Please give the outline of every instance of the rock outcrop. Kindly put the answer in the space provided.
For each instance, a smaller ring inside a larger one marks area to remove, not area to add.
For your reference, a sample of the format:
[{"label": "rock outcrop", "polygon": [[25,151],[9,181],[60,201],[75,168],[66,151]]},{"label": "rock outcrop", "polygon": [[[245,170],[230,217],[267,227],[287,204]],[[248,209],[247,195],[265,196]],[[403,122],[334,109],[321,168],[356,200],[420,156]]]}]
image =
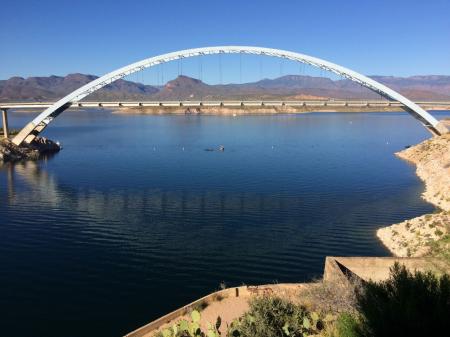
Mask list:
[{"label": "rock outcrop", "polygon": [[419,144],[397,153],[398,157],[413,163],[417,166],[416,174],[424,181],[426,187],[423,195],[424,199],[440,208],[444,210],[450,211],[450,133],[439,137],[434,137]]},{"label": "rock outcrop", "polygon": [[409,256],[423,256],[430,254],[433,245],[441,240],[447,240],[450,230],[450,134],[446,134],[438,137],[434,137],[419,144],[402,151],[396,154],[398,157],[413,163],[417,166],[417,174],[425,183],[425,190],[422,195],[425,200],[435,205],[438,209],[435,213],[425,215],[383,228],[377,230],[377,235],[386,247],[396,256],[404,257]]},{"label": "rock outcrop", "polygon": [[39,159],[43,155],[53,153],[60,151],[61,147],[59,143],[50,140],[43,137],[38,137],[30,144],[25,144],[18,146],[13,143],[9,139],[5,139],[1,140],[0,145],[0,163],[5,162],[14,162],[24,160],[35,160]]}]

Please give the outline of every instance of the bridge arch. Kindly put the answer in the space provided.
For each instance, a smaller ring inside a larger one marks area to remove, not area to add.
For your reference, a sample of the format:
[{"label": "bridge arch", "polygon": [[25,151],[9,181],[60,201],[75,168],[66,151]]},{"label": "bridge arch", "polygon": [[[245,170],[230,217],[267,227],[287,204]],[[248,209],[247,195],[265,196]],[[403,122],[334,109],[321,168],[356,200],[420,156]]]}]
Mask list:
[{"label": "bridge arch", "polygon": [[380,83],[366,76],[344,67],[318,58],[294,52],[283,50],[260,47],[248,46],[216,46],[183,50],[160,55],[142,60],[123,67],[107,74],[83,86],[64,97],[45,110],[24,127],[14,138],[13,142],[18,145],[24,142],[28,143],[32,142],[35,137],[46,128],[49,123],[60,114],[71,106],[71,104],[79,101],[90,94],[115,81],[131,74],[153,66],[180,59],[197,56],[217,54],[235,54],[239,53],[246,54],[262,55],[282,58],[303,63],[332,72],[359,84],[375,92],[388,99],[398,101],[404,105],[404,109],[417,119],[434,134],[439,135],[448,132],[447,128],[424,109],[402,95]]}]

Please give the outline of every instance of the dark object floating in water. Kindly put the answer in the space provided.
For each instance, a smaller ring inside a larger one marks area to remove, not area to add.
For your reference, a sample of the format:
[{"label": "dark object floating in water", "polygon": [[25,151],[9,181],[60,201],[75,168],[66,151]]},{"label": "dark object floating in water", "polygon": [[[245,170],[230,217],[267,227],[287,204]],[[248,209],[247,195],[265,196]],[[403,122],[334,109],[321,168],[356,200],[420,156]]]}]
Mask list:
[{"label": "dark object floating in water", "polygon": [[[220,145],[218,149],[218,151],[223,152],[225,149],[226,148],[222,145]],[[211,148],[207,148],[203,151],[213,152],[216,151],[215,149]]]},{"label": "dark object floating in water", "polygon": [[408,145],[404,146],[405,149],[407,149],[411,147],[411,145]]}]

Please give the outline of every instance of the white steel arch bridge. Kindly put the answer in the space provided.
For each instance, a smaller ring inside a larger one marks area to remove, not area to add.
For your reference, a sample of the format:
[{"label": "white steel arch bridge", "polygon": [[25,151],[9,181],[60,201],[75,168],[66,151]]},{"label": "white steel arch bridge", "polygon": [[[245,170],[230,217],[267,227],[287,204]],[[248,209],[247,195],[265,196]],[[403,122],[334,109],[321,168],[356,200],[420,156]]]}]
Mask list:
[{"label": "white steel arch bridge", "polygon": [[449,132],[446,127],[425,110],[418,105],[397,92],[370,78],[345,67],[314,57],[294,52],[284,50],[250,46],[216,46],[183,50],[160,55],[142,60],[131,64],[111,72],[83,86],[64,97],[49,107],[30,122],[13,138],[13,142],[17,145],[24,143],[31,143],[39,133],[43,131],[52,121],[56,117],[71,106],[71,104],[79,101],[90,94],[115,81],[131,74],[153,66],[180,59],[197,56],[219,54],[247,54],[271,56],[299,62],[313,66],[334,73],[359,84],[373,91],[390,100],[394,100],[403,104],[405,110],[418,120],[435,135],[439,135]]}]

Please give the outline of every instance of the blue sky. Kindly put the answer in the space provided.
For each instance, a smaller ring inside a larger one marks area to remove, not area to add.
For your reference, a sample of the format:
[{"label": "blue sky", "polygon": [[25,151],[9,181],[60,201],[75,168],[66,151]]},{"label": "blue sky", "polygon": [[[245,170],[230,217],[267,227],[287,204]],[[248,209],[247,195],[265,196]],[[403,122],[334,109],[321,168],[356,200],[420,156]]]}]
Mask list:
[{"label": "blue sky", "polygon": [[[204,46],[234,44],[263,46],[291,50],[323,58],[369,75],[374,74],[403,76],[419,74],[450,74],[450,0],[404,0],[288,1],[237,1],[233,0],[185,1],[135,1],[131,0],[51,1],[6,1],[1,2],[0,57],[0,80],[14,76],[33,76],[64,75],[77,72],[101,75],[114,69],[140,59],[176,50]],[[284,65],[281,73],[278,61],[264,61],[264,78],[294,72],[296,65]],[[239,80],[239,64],[232,58],[223,61],[225,81]],[[217,60],[206,60],[203,72],[205,81],[218,82]],[[254,60],[246,59],[243,66],[246,72],[243,81],[258,78]],[[185,73],[198,78],[198,61],[191,60],[184,65]],[[164,79],[171,77],[169,68]],[[177,65],[173,65],[172,71],[175,75]]]}]

